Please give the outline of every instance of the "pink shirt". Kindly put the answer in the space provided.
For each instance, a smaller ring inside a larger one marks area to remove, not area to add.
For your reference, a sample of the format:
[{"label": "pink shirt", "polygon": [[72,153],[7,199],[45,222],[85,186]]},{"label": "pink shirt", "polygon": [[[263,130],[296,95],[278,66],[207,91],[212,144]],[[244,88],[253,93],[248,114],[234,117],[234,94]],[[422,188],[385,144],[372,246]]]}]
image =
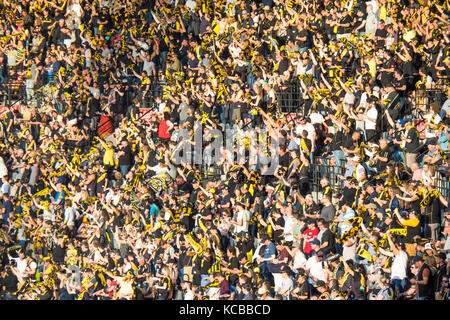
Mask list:
[{"label": "pink shirt", "polygon": [[422,178],[422,169],[418,169],[413,172],[412,180],[415,181],[420,181]]}]

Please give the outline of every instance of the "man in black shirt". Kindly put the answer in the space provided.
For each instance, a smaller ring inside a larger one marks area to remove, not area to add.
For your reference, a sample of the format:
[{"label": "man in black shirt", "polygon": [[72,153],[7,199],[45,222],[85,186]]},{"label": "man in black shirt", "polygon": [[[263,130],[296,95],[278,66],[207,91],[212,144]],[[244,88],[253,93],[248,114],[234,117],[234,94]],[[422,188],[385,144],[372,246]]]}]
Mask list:
[{"label": "man in black shirt", "polygon": [[120,145],[119,147],[119,151],[117,154],[118,159],[118,163],[120,170],[121,174],[125,177],[129,170],[132,162],[132,150],[127,140],[123,139],[125,140],[122,140]]},{"label": "man in black shirt", "polygon": [[231,196],[229,192],[229,190],[227,186],[224,186],[222,189],[222,194],[220,198],[220,202],[219,207],[223,210],[231,207]]},{"label": "man in black shirt", "polygon": [[280,145],[279,148],[279,166],[284,168],[287,170],[288,166],[289,168],[290,160],[290,155],[288,151],[287,150],[285,145]]},{"label": "man in black shirt", "polygon": [[321,236],[320,241],[320,250],[326,255],[328,255],[331,251],[331,253],[335,253],[335,239],[334,235],[329,229],[329,223],[323,219],[319,217],[317,224],[318,227],[320,231]]},{"label": "man in black shirt", "polygon": [[386,139],[380,139],[379,144],[379,149],[374,159],[376,164],[377,173],[381,174],[381,173],[385,172],[386,166],[387,168],[387,163],[391,160],[392,156],[389,150],[388,143]]},{"label": "man in black shirt", "polygon": [[392,81],[392,85],[395,89],[400,95],[401,97],[405,97],[405,95],[407,87],[407,82],[401,71],[398,69],[396,69],[394,73],[394,77]]},{"label": "man in black shirt", "polygon": [[419,140],[419,133],[415,126],[411,123],[408,123],[406,127],[407,128],[405,140],[405,150],[406,164],[408,168],[410,168],[412,163],[416,162],[416,158],[419,152],[420,143]]},{"label": "man in black shirt", "polygon": [[230,284],[230,285],[235,286],[238,281],[239,277],[240,270],[239,268],[240,266],[238,258],[236,256],[236,248],[234,247],[228,247],[227,252],[228,262],[227,266],[222,268],[222,271],[226,272],[228,275],[228,280]]},{"label": "man in black shirt", "polygon": [[355,184],[355,179],[351,177],[348,177],[346,183],[344,187],[343,194],[339,202],[339,206],[341,206],[344,204],[348,204],[350,207],[355,201],[356,192],[357,190]]},{"label": "man in black shirt", "polygon": [[385,22],[382,20],[381,19],[378,25],[378,28],[375,33],[375,38],[377,42],[378,47],[380,48],[384,48],[385,46],[387,35],[388,34],[386,29],[385,26]]},{"label": "man in black shirt", "polygon": [[293,300],[305,300],[309,298],[310,294],[310,289],[309,284],[307,280],[307,276],[304,274],[303,269],[300,269],[300,271],[297,276],[296,281],[296,286],[292,292],[291,290],[291,294],[293,298]]},{"label": "man in black shirt", "polygon": [[64,237],[59,237],[61,238],[57,238],[57,242],[55,246],[52,251],[52,257],[53,261],[57,264],[61,264],[64,263],[65,253],[66,250],[64,242]]},{"label": "man in black shirt", "polygon": [[4,300],[15,300],[15,296],[12,294],[18,290],[18,280],[17,276],[13,274],[9,266],[7,268],[2,270],[1,275],[0,282],[1,280],[1,299]]},{"label": "man in black shirt", "polygon": [[297,30],[296,38],[297,40],[297,45],[299,49],[299,53],[302,53],[307,50],[308,32],[303,26],[303,24],[299,24]]},{"label": "man in black shirt", "polygon": [[384,50],[383,52],[382,50],[383,56],[379,64],[378,70],[379,78],[380,82],[383,87],[387,87],[393,80],[393,76],[395,69],[395,63],[392,56],[388,51]]}]

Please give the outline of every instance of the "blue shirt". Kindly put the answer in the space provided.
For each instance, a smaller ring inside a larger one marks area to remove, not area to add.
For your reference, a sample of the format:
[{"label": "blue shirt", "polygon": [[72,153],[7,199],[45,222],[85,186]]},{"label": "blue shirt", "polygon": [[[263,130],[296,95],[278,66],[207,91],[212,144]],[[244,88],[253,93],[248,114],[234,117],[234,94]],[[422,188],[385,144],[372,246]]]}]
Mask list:
[{"label": "blue shirt", "polygon": [[264,251],[263,259],[267,259],[275,256],[276,252],[276,248],[275,246],[272,242],[268,245],[267,245]]},{"label": "blue shirt", "polygon": [[159,213],[159,207],[154,203],[153,203],[150,208],[150,219],[154,214],[154,218],[158,217]]},{"label": "blue shirt", "polygon": [[5,211],[2,215],[3,223],[5,223],[6,224],[11,212],[13,211],[13,205],[11,201],[9,200],[7,200],[3,202],[2,206]]},{"label": "blue shirt", "polygon": [[60,204],[61,203],[64,201],[65,195],[64,191],[60,191],[62,192],[57,192],[54,199],[54,202],[59,202],[57,201],[61,200]]},{"label": "blue shirt", "polygon": [[438,137],[438,143],[442,150],[445,152],[448,150],[448,146],[449,140],[446,133],[443,131]]}]

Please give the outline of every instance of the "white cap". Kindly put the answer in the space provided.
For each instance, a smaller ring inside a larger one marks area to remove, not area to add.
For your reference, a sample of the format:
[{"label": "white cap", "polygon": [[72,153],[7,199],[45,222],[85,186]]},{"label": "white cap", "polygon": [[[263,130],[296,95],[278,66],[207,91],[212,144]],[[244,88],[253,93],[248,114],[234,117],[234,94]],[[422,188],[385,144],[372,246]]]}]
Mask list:
[{"label": "white cap", "polygon": [[426,251],[428,249],[432,250],[433,248],[432,249],[432,244],[430,243],[426,243],[424,248],[425,248]]}]

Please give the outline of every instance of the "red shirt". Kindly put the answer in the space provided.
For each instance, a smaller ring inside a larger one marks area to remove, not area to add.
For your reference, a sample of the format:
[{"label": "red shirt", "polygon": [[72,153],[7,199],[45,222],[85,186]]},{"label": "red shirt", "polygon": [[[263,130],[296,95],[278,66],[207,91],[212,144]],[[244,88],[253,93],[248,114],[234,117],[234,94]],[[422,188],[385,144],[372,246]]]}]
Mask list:
[{"label": "red shirt", "polygon": [[230,290],[230,286],[228,281],[227,280],[223,280],[220,284],[220,296],[219,300],[227,300],[230,298],[228,297],[221,297],[224,295],[230,295],[231,291]]},{"label": "red shirt", "polygon": [[303,235],[306,235],[306,238],[303,240],[306,241],[304,247],[304,253],[310,254],[314,251],[313,250],[309,242],[319,234],[319,229],[315,227],[314,230],[307,228],[303,233]]},{"label": "red shirt", "polygon": [[169,129],[169,125],[167,124],[169,120],[162,120],[160,124],[159,123],[158,132],[158,137],[161,138],[170,139],[171,137],[171,135],[168,130]]}]

